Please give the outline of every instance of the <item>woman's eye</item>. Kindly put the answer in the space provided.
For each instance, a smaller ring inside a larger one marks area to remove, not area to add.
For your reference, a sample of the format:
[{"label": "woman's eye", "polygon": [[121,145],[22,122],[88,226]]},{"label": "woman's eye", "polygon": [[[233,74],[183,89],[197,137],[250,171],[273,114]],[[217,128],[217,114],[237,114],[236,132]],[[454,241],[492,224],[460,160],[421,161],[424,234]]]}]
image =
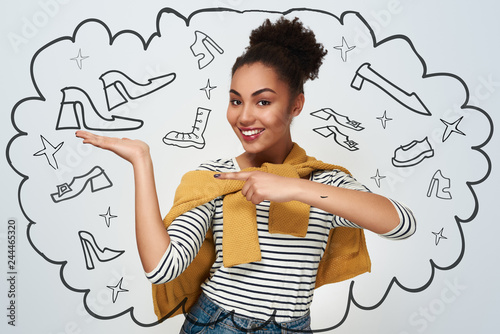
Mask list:
[{"label": "woman's eye", "polygon": [[235,106],[241,105],[241,101],[234,99],[232,100],[230,100],[230,104],[234,105]]},{"label": "woman's eye", "polygon": [[271,102],[266,100],[262,100],[258,102],[258,105],[262,106],[266,106],[271,104]]}]

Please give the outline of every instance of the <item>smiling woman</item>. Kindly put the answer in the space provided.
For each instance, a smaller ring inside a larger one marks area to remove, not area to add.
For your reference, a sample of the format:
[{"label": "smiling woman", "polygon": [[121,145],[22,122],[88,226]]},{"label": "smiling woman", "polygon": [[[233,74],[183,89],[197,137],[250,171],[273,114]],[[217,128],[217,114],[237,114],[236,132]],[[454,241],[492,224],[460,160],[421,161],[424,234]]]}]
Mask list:
[{"label": "smiling woman", "polygon": [[365,228],[388,238],[404,240],[415,232],[415,220],[410,210],[400,203],[372,193],[352,177],[346,169],[319,161],[307,155],[304,150],[291,140],[290,123],[301,113],[305,100],[303,87],[306,80],[316,78],[326,52],[311,30],[305,28],[300,21],[281,18],[272,24],[268,19],[250,35],[250,45],[233,66],[227,118],[245,151],[236,158],[211,160],[184,176],[176,193],[174,205],[162,223],[154,180],[153,167],[148,145],[141,141],[104,137],[82,131],[76,132],[85,142],[112,151],[133,164],[135,183],[136,235],[139,254],[147,276],[153,284],[155,311],[160,319],[182,311],[181,305],[189,312],[180,333],[237,333],[251,331],[257,333],[279,333],[286,329],[296,332],[310,330],[309,310],[315,287],[347,279],[371,270],[363,232]]}]

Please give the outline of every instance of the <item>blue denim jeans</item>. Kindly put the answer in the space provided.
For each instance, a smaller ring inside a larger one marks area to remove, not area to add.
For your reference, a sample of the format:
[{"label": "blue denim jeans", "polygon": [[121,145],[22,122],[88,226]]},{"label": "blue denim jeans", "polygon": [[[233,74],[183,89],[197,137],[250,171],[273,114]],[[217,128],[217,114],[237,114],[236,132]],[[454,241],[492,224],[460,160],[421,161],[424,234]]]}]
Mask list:
[{"label": "blue denim jeans", "polygon": [[270,334],[307,333],[311,333],[310,328],[310,317],[309,312],[305,315],[293,321],[279,323],[272,321],[267,321],[235,315],[234,312],[229,312],[220,307],[204,294],[202,293],[198,301],[194,304],[186,318],[180,332],[182,334],[228,334],[239,333]]}]

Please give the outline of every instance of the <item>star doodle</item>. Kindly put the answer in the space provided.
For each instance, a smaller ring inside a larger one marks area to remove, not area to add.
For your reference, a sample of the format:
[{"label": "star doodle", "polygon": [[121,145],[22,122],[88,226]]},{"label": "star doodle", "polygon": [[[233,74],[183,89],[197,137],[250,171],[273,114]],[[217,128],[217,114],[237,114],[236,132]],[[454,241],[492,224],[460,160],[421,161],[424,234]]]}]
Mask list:
[{"label": "star doodle", "polygon": [[204,88],[200,88],[200,90],[204,90],[207,97],[210,101],[211,95],[211,90],[212,90],[218,87],[216,86],[211,86],[210,83],[210,79],[208,79],[206,86]]},{"label": "star doodle", "polygon": [[386,178],[386,176],[382,176],[379,174],[379,170],[377,168],[376,175],[370,178],[373,179],[374,179],[378,187],[379,189],[380,187],[380,180]]},{"label": "star doodle", "polygon": [[116,218],[118,216],[112,215],[111,215],[110,211],[110,207],[108,207],[108,209],[106,213],[104,214],[99,214],[99,216],[103,217],[105,219],[106,223],[107,226],[110,227],[110,221],[112,218]]},{"label": "star doodle", "polygon": [[438,245],[441,239],[447,239],[447,237],[443,236],[443,232],[444,228],[440,228],[442,229],[438,232],[433,232],[431,233],[435,235],[435,244]]},{"label": "star doodle", "polygon": [[446,126],[446,128],[443,134],[442,142],[445,142],[453,132],[460,134],[465,136],[465,133],[464,133],[458,129],[458,126],[461,121],[462,121],[463,117],[463,116],[451,123],[448,122],[442,119],[441,120]]},{"label": "star doodle", "polygon": [[386,128],[386,125],[387,121],[393,120],[392,118],[388,118],[386,114],[386,112],[385,110],[383,116],[375,118],[379,120],[380,120],[384,129]]},{"label": "star doodle", "polygon": [[113,303],[115,303],[120,292],[127,292],[130,290],[124,289],[122,287],[123,277],[122,277],[116,286],[108,286],[106,287],[112,290],[112,297]]},{"label": "star doodle", "polygon": [[82,56],[81,49],[79,49],[79,52],[77,56],[73,58],[70,58],[70,60],[75,60],[79,69],[82,69],[82,61],[90,57],[88,56]]},{"label": "star doodle", "polygon": [[42,143],[44,148],[41,150],[33,154],[34,156],[38,156],[45,155],[47,161],[52,168],[57,169],[58,169],[58,164],[55,155],[60,149],[63,146],[64,142],[59,143],[55,148],[48,140],[47,140],[41,135],[40,135]]},{"label": "star doodle", "polygon": [[344,62],[348,61],[347,60],[347,53],[355,48],[355,46],[349,47],[343,36],[342,39],[342,45],[340,46],[336,46],[333,48],[341,51],[341,57]]}]

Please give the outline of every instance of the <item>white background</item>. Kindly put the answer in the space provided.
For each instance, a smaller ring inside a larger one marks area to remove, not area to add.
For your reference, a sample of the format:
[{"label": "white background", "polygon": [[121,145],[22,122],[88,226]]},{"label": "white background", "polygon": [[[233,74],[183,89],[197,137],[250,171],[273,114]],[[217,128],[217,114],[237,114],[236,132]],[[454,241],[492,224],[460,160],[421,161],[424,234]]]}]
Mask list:
[{"label": "white background", "polygon": [[[43,4],[50,1],[3,1],[1,15],[0,64],[1,68],[0,131],[2,152],[11,137],[16,134],[10,119],[12,107],[22,98],[35,95],[30,79],[29,66],[33,54],[49,41],[72,32],[77,24],[88,18],[97,18],[105,22],[113,32],[131,28],[146,37],[155,29],[155,18],[160,9],[166,6],[174,8],[186,16],[198,8],[227,7],[238,9],[269,9],[283,10],[295,7],[317,8],[338,13],[344,10],[356,10],[380,29],[376,32],[378,39],[397,34],[408,36],[426,62],[429,72],[449,72],[457,75],[465,81],[473,95],[476,89],[482,91],[478,106],[488,112],[495,124],[500,118],[500,67],[496,64],[500,57],[500,23],[497,17],[500,5],[492,1],[380,1],[239,1],[235,0],[187,1],[58,1],[58,10],[24,43],[15,48],[6,36],[10,33],[22,34],[23,25],[45,9]],[[497,285],[500,278],[498,237],[500,233],[499,220],[495,210],[498,205],[498,186],[500,176],[497,167],[500,158],[498,137],[495,132],[485,150],[492,160],[492,172],[487,181],[475,187],[479,202],[479,213],[473,221],[463,226],[466,244],[464,257],[458,266],[448,272],[437,271],[431,285],[424,291],[413,294],[394,289],[381,307],[370,311],[352,309],[346,321],[335,333],[494,333],[499,310],[500,290]],[[1,333],[108,333],[112,332],[133,333],[177,333],[179,320],[151,328],[139,328],[127,317],[104,321],[93,319],[82,310],[82,295],[68,290],[59,280],[59,267],[46,262],[29,245],[25,234],[27,223],[17,203],[17,194],[20,178],[8,165],[4,156],[0,160],[0,214],[1,268],[5,273],[6,253],[6,223],[9,218],[15,218],[18,223],[17,259],[19,276],[17,284],[18,304],[16,328],[7,325],[7,318],[2,315]],[[0,287],[1,314],[6,314],[7,283],[2,277]],[[461,288],[450,294],[449,284],[457,284]],[[485,89],[484,81],[496,82]],[[130,20],[132,12],[138,20]]]}]

